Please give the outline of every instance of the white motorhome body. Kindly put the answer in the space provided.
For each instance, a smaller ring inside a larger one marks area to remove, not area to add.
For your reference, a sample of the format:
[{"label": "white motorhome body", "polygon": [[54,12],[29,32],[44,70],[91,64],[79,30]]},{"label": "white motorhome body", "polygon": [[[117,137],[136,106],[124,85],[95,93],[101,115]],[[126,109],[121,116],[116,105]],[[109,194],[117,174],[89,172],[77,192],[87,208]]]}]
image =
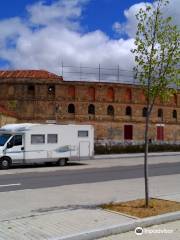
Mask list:
[{"label": "white motorhome body", "polygon": [[25,123],[23,124],[10,124],[3,126],[0,130],[0,168],[8,168],[10,165],[21,164],[42,163],[47,162],[56,162],[60,165],[64,165],[68,160],[79,160],[85,158],[92,158],[94,153],[94,131],[93,126],[89,125],[76,125],[40,124]]}]

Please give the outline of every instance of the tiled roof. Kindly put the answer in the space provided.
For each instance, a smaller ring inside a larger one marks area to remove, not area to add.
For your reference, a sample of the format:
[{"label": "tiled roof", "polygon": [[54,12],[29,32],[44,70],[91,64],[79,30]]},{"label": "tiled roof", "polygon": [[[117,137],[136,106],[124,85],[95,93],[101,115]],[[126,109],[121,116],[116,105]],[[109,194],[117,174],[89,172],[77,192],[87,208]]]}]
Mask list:
[{"label": "tiled roof", "polygon": [[16,114],[14,112],[7,110],[4,106],[0,105],[0,114],[7,115],[5,116],[15,117],[16,119]]},{"label": "tiled roof", "polygon": [[0,74],[0,79],[15,78],[19,78],[42,79],[57,79],[62,80],[62,77],[57,75],[53,73],[51,73],[45,70],[8,70],[2,71],[1,69]]}]

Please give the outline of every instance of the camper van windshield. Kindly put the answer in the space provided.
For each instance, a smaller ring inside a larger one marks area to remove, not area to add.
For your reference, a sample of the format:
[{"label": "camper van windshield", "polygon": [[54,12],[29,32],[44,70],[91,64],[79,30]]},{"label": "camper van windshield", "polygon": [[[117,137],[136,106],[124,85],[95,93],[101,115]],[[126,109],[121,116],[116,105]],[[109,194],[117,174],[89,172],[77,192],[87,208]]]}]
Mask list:
[{"label": "camper van windshield", "polygon": [[10,134],[0,134],[0,146],[4,146],[4,145],[8,140],[11,136]]}]

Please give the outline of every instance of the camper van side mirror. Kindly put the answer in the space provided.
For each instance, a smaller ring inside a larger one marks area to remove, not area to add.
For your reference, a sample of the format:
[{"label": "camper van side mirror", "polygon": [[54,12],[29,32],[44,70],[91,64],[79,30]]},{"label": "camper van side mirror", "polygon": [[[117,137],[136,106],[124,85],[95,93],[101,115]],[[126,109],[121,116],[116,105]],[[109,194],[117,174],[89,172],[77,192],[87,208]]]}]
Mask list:
[{"label": "camper van side mirror", "polygon": [[13,147],[13,143],[11,141],[7,143],[7,148],[12,148]]}]

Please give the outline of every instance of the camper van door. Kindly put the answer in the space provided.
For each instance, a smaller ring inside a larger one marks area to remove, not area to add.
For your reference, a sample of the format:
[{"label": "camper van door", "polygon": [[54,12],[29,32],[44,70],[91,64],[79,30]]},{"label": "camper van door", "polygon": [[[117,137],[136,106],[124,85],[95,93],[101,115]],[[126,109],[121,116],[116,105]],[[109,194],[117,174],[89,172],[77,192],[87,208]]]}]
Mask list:
[{"label": "camper van door", "polygon": [[79,146],[79,157],[82,158],[89,158],[90,156],[90,142],[88,141],[80,141]]},{"label": "camper van door", "polygon": [[20,134],[16,134],[18,135],[14,135],[11,139],[7,144],[6,152],[6,156],[9,156],[12,160],[12,164],[19,163],[23,163],[24,159],[24,136]]}]

